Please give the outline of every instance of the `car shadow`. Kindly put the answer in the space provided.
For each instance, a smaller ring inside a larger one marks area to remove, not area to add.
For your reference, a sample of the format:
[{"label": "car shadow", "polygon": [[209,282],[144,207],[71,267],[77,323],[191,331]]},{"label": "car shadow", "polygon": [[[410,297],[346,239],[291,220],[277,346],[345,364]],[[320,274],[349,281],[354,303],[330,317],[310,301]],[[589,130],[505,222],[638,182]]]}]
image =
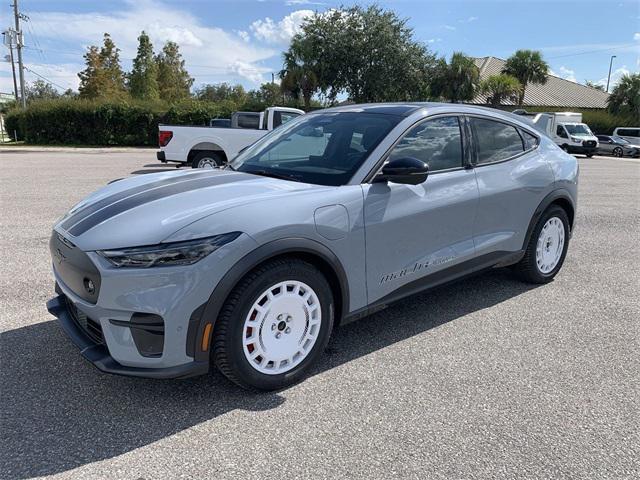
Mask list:
[{"label": "car shadow", "polygon": [[[277,408],[285,402],[284,393],[251,393],[234,386],[216,371],[195,379],[162,381],[128,378],[102,374],[84,361],[54,321],[45,321],[2,333],[0,337],[1,421],[3,444],[0,454],[0,468],[8,478],[26,478],[56,474],[91,463],[118,456],[234,410],[263,411]],[[506,270],[496,270],[470,279],[414,296],[374,315],[337,329],[324,355],[310,374],[315,375],[479,310],[487,308],[519,295],[534,287],[516,281]]]}]

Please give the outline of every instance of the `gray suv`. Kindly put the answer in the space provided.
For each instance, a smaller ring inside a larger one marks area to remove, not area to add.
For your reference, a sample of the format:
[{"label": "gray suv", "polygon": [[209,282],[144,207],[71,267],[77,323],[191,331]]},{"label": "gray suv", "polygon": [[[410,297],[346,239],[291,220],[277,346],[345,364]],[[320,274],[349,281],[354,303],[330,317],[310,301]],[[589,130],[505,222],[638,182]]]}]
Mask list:
[{"label": "gray suv", "polygon": [[357,319],[416,292],[486,269],[509,266],[526,282],[549,283],[563,265],[574,223],[577,198],[578,166],[576,160],[517,116],[485,108],[450,104],[412,103],[355,105],[318,111],[300,117],[266,135],[222,169],[167,172],[134,177],[114,182],[84,199],[55,225],[50,241],[57,296],[47,304],[86,359],[105,372],[142,377],[177,378],[206,373],[212,363],[241,387],[275,390],[300,380],[323,352],[335,324]]}]

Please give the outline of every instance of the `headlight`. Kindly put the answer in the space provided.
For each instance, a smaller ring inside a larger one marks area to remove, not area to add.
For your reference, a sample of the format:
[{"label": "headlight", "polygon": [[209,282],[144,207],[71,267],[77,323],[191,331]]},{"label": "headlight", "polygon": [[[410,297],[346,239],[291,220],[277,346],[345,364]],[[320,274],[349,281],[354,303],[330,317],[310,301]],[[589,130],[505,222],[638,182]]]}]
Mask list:
[{"label": "headlight", "polygon": [[200,260],[224,245],[236,239],[242,232],[231,232],[225,234],[193,240],[169,243],[150,246],[136,247],[123,249],[98,251],[97,253],[106,259],[116,267],[127,267],[146,268],[158,266],[169,266],[190,265]]},{"label": "headlight", "polygon": [[580,143],[581,142],[581,138],[577,137],[571,137],[571,140],[576,143]]}]

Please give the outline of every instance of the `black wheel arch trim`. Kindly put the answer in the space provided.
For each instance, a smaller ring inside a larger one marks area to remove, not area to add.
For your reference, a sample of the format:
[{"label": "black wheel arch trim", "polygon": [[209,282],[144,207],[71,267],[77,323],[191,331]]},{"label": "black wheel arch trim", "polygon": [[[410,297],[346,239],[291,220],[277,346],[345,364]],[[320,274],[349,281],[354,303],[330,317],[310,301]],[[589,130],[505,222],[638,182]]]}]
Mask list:
[{"label": "black wheel arch trim", "polygon": [[[204,352],[200,346],[207,324],[212,323],[211,333],[213,333],[218,316],[228,296],[240,280],[253,269],[269,259],[288,254],[302,254],[312,255],[319,258],[330,266],[338,280],[342,306],[341,316],[345,314],[344,310],[348,309],[349,303],[349,287],[346,273],[339,259],[332,250],[320,242],[302,237],[293,237],[274,240],[262,245],[253,250],[237,262],[223,277],[214,289],[207,302],[196,309],[189,323],[189,330],[187,336],[187,353],[197,361],[203,361],[209,358],[209,348]],[[207,345],[211,345],[210,338]]]},{"label": "black wheel arch trim", "polygon": [[542,200],[532,216],[526,233],[523,245],[523,250],[525,250],[531,238],[534,229],[538,221],[544,212],[550,205],[558,200],[567,201],[571,206],[573,212],[567,212],[567,215],[571,218],[569,236],[571,235],[575,221],[576,206],[569,192],[565,189],[561,188],[562,189],[557,189],[551,192],[546,196]]}]

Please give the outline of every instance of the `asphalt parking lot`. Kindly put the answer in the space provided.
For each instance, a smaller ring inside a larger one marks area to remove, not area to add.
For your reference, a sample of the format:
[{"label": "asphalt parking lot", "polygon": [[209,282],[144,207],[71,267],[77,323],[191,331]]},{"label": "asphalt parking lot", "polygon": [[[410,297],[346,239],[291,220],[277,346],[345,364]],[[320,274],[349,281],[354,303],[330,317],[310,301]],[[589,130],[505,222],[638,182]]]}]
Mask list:
[{"label": "asphalt parking lot", "polygon": [[164,169],[150,150],[127,152],[16,152],[0,149],[0,247],[0,372],[1,428],[0,477],[10,479],[38,477],[140,479],[179,478],[479,478],[639,478],[640,466],[640,162],[602,157],[581,158],[580,201],[576,229],[563,270],[553,283],[535,288],[515,281],[506,270],[498,270],[412,298],[338,331],[312,376],[302,383],[278,393],[252,394],[239,389],[217,373],[184,381],[155,381],[107,376],[85,363],[46,310],[45,303],[54,293],[47,244],[53,222],[86,194],[113,179]]}]

